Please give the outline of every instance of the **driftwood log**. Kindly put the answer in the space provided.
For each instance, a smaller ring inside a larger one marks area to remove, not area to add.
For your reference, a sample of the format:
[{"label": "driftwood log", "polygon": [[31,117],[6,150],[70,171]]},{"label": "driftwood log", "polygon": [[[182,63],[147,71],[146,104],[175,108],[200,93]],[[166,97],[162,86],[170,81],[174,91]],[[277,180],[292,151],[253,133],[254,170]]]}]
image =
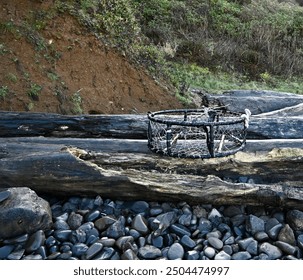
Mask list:
[{"label": "driftwood log", "polygon": [[[146,139],[147,133],[147,124],[148,120],[146,115],[90,115],[70,116],[54,114],[36,113],[22,113],[0,112],[0,137],[21,137],[30,136],[91,138],[94,137],[130,139]],[[293,116],[288,117],[275,115],[262,117],[262,116],[252,116],[247,134],[247,139],[303,139],[303,115]]]},{"label": "driftwood log", "polygon": [[[62,139],[36,137],[32,138],[0,138],[0,177],[1,187],[28,186],[38,192],[56,195],[94,195],[98,194],[115,199],[129,200],[142,199],[149,201],[182,201],[218,204],[230,204],[267,205],[300,209],[303,210],[303,175],[301,171],[303,160],[303,149],[300,141],[296,140],[286,142],[271,140],[267,140],[262,143],[255,141],[249,142],[247,146],[259,145],[264,147],[257,152],[244,151],[230,157],[206,160],[175,159],[159,156],[148,151],[146,145],[146,140],[88,139]],[[230,182],[227,178],[235,179],[238,175],[256,179],[255,183],[238,183]],[[269,150],[265,149],[265,142],[272,142],[266,147],[277,147]],[[289,148],[292,144],[296,148]]]},{"label": "driftwood log", "polygon": [[271,91],[249,90],[230,90],[232,91],[227,91],[219,95],[215,94],[215,95],[201,93],[202,101],[202,106],[222,106],[226,107],[229,111],[236,112],[244,112],[244,108],[249,108],[253,115],[260,114],[273,111],[282,109],[288,107],[297,105],[303,102],[303,90],[299,96],[299,94],[287,93]]}]

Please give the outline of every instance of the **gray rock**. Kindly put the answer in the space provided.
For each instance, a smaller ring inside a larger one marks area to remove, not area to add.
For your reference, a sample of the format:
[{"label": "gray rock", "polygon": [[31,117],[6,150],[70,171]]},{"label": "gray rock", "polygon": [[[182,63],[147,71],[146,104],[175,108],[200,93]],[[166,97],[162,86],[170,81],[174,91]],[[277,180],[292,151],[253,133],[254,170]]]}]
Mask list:
[{"label": "gray rock", "polygon": [[121,259],[124,260],[139,260],[139,259],[134,251],[130,249],[127,250],[122,254]]},{"label": "gray rock", "polygon": [[38,230],[38,231],[29,236],[29,237],[25,245],[25,249],[26,253],[32,253],[36,251],[45,241],[45,235],[43,231],[42,230]]},{"label": "gray rock", "polygon": [[301,235],[298,235],[297,239],[298,245],[301,250],[303,250],[303,234],[299,234]]},{"label": "gray rock", "polygon": [[0,203],[4,201],[10,197],[11,193],[9,190],[4,190],[6,191],[1,191],[0,194]]},{"label": "gray rock", "polygon": [[2,259],[6,259],[9,254],[13,251],[14,247],[14,245],[6,245],[1,247],[0,248],[0,260]]},{"label": "gray rock", "polygon": [[283,228],[280,231],[278,236],[278,240],[284,242],[285,242],[291,245],[296,245],[296,241],[294,233],[291,227],[287,224],[285,224]]},{"label": "gray rock", "polygon": [[125,235],[125,229],[123,221],[122,221],[120,217],[120,219],[111,225],[110,225],[106,231],[106,236],[110,238],[118,239],[120,237]]},{"label": "gray rock", "polygon": [[232,225],[232,226],[237,227],[238,227],[243,224],[245,223],[246,219],[246,215],[242,214],[238,214],[238,215],[233,216],[230,221],[231,221]]},{"label": "gray rock", "polygon": [[279,248],[285,253],[289,255],[295,255],[296,249],[295,247],[285,242],[280,241],[276,241],[278,242],[275,242],[275,245]]},{"label": "gray rock", "polygon": [[249,252],[245,251],[240,251],[242,252],[238,252],[232,255],[231,258],[233,260],[248,260],[252,258]]},{"label": "gray rock", "polygon": [[268,234],[265,232],[257,232],[254,236],[254,237],[257,241],[262,242],[267,241],[269,238]]},{"label": "gray rock", "polygon": [[239,245],[242,250],[247,250],[247,248],[252,241],[253,241],[255,240],[251,237],[250,237],[243,239],[239,241],[238,242]]},{"label": "gray rock", "polygon": [[[4,193],[3,197],[7,198],[0,203],[0,239],[10,238],[21,235],[26,233],[31,234],[39,230],[45,230],[50,228],[52,224],[52,215],[50,207],[48,202],[38,196],[35,192],[28,188],[24,187],[18,188],[10,188]],[[7,192],[10,192],[9,196]]]},{"label": "gray rock", "polygon": [[25,251],[25,249],[18,249],[18,250],[11,252],[7,257],[8,260],[20,260],[22,257]]},{"label": "gray rock", "polygon": [[72,234],[72,230],[58,230],[54,231],[53,235],[55,238],[56,239],[61,242],[68,241],[70,238]]},{"label": "gray rock", "polygon": [[223,244],[222,240],[219,239],[215,237],[211,237],[207,239],[209,244],[209,245],[218,250],[222,249],[224,244]]},{"label": "gray rock", "polygon": [[[163,236],[155,236],[157,237],[153,237],[152,240],[152,245],[156,247],[161,249],[162,248],[164,243],[164,239]],[[143,247],[145,245],[144,243]]]},{"label": "gray rock", "polygon": [[116,222],[117,220],[109,216],[104,216],[104,217],[97,219],[94,223],[95,227],[100,231],[101,231],[101,232],[105,230],[110,226]]},{"label": "gray rock", "polygon": [[86,214],[84,218],[85,218],[85,221],[90,222],[92,222],[99,218],[100,214],[100,211],[98,210],[92,210]]},{"label": "gray rock", "polygon": [[111,259],[111,257],[115,254],[115,250],[111,247],[104,247],[101,251],[101,252],[96,255],[93,259],[94,260],[107,260]]},{"label": "gray rock", "polygon": [[88,246],[86,244],[82,243],[78,243],[72,246],[72,256],[76,257],[80,257],[85,254],[88,249]]},{"label": "gray rock", "polygon": [[279,224],[282,224],[275,218],[270,218],[270,219],[266,221],[265,227],[265,231],[268,232],[270,229]]},{"label": "gray rock", "polygon": [[196,242],[189,236],[188,235],[184,235],[181,239],[180,242],[185,248],[189,250],[194,248],[196,246]]},{"label": "gray rock", "polygon": [[70,229],[70,228],[66,221],[60,219],[56,221],[53,225],[53,229],[58,230],[65,230]]},{"label": "gray rock", "polygon": [[103,246],[102,244],[97,242],[97,243],[92,244],[86,251],[84,255],[83,254],[84,258],[84,259],[89,260],[93,259],[98,253],[102,250]]},{"label": "gray rock", "polygon": [[115,245],[116,241],[115,239],[106,237],[102,237],[104,238],[101,238],[98,242],[102,244],[105,247],[113,247]]},{"label": "gray rock", "polygon": [[124,251],[124,247],[126,243],[130,242],[131,244],[134,240],[135,239],[131,236],[123,236],[119,238],[115,243],[115,244],[120,250]]},{"label": "gray rock", "polygon": [[259,249],[261,253],[264,253],[268,255],[269,259],[273,260],[281,258],[283,254],[282,253],[282,252],[278,247],[271,244],[267,242],[265,242],[261,244]]},{"label": "gray rock", "polygon": [[142,257],[140,258],[150,260],[155,259],[161,256],[162,254],[160,249],[154,246],[150,245],[145,245],[145,246],[140,248],[138,252],[139,257]]},{"label": "gray rock", "polygon": [[3,243],[4,244],[13,244],[26,242],[29,236],[27,235],[29,234],[24,234],[13,238],[4,240]]},{"label": "gray rock", "polygon": [[157,216],[154,222],[158,224],[158,228],[154,231],[154,234],[155,236],[162,235],[166,229],[173,225],[176,220],[177,220],[177,216],[175,212],[174,211],[170,211],[159,215]]},{"label": "gray rock", "polygon": [[158,206],[153,206],[155,207],[150,208],[149,212],[150,216],[156,216],[160,215],[163,211],[162,207]]},{"label": "gray rock", "polygon": [[184,253],[184,249],[181,244],[177,243],[173,243],[175,244],[172,244],[168,251],[168,259],[170,260],[183,259]]},{"label": "gray rock", "polygon": [[130,209],[132,209],[130,210],[137,214],[142,213],[143,213],[149,210],[149,204],[145,201],[136,201],[131,205]]},{"label": "gray rock", "polygon": [[249,254],[256,256],[258,253],[258,242],[255,240],[253,240],[248,246],[246,250]]},{"label": "gray rock", "polygon": [[303,230],[303,212],[298,210],[291,210],[287,212],[286,219],[287,223],[290,225],[293,230],[297,230],[299,231]]},{"label": "gray rock", "polygon": [[216,253],[214,260],[230,260],[231,258],[231,256],[226,253],[227,252],[221,251],[217,254]]},{"label": "gray rock", "polygon": [[75,230],[80,227],[83,221],[83,216],[77,213],[73,212],[71,212],[68,218],[67,222],[70,228],[70,229]]},{"label": "gray rock", "polygon": [[178,220],[179,224],[183,225],[184,226],[190,226],[192,218],[192,214],[190,213],[185,213],[187,214],[182,214],[179,218]]},{"label": "gray rock", "polygon": [[232,255],[233,253],[233,251],[232,246],[228,245],[224,245],[223,247],[223,251],[229,255]]},{"label": "gray rock", "polygon": [[207,217],[207,213],[206,209],[200,206],[194,206],[193,209],[193,213],[198,219],[202,218],[206,218]]},{"label": "gray rock", "polygon": [[136,230],[140,233],[144,235],[146,235],[149,231],[148,227],[147,226],[147,222],[145,218],[140,214],[137,214],[134,218],[132,222],[132,228]]},{"label": "gray rock", "polygon": [[198,228],[202,234],[206,234],[205,235],[212,230],[212,223],[207,219],[202,217],[202,218],[199,219]]},{"label": "gray rock", "polygon": [[216,218],[216,217],[221,218],[222,216],[222,214],[215,208],[213,208],[208,215],[208,219],[210,220]]},{"label": "gray rock", "polygon": [[191,234],[190,230],[186,227],[180,224],[176,224],[178,223],[171,225],[170,228],[171,231],[181,237],[185,235],[186,235],[190,236]]},{"label": "gray rock", "polygon": [[191,250],[191,251],[186,252],[185,257],[186,260],[198,260],[199,258],[199,252],[195,250]]},{"label": "gray rock", "polygon": [[229,206],[225,208],[223,214],[224,212],[224,216],[229,217],[234,217],[234,216],[243,214],[241,207],[242,206],[235,206],[231,205],[233,206]]},{"label": "gray rock", "polygon": [[263,220],[258,217],[253,215],[249,215],[247,220],[246,223],[246,230],[252,234],[253,235],[258,232],[261,232],[265,230],[265,224],[264,220]]},{"label": "gray rock", "polygon": [[269,230],[267,232],[269,237],[273,240],[277,240],[279,233],[283,226],[282,224],[278,224],[276,225]]},{"label": "gray rock", "polygon": [[216,254],[216,252],[214,248],[212,247],[207,247],[203,250],[205,257],[206,255],[209,259],[213,259]]}]

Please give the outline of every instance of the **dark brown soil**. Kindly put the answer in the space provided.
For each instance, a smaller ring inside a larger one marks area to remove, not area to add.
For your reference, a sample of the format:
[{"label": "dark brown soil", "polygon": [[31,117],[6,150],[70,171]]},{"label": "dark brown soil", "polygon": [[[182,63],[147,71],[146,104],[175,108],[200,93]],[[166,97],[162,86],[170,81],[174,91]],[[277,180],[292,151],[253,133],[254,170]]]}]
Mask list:
[{"label": "dark brown soil", "polygon": [[67,14],[55,15],[46,21],[44,18],[44,28],[37,28],[37,20],[32,17],[38,12],[42,13],[52,8],[53,1],[7,0],[2,0],[0,6],[0,110],[17,111],[48,112],[68,114],[93,113],[113,114],[118,113],[143,113],[149,111],[177,108],[182,108],[182,104],[176,99],[174,95],[148,75],[144,69],[133,64],[115,50],[106,46],[92,34],[79,24],[76,19]]}]

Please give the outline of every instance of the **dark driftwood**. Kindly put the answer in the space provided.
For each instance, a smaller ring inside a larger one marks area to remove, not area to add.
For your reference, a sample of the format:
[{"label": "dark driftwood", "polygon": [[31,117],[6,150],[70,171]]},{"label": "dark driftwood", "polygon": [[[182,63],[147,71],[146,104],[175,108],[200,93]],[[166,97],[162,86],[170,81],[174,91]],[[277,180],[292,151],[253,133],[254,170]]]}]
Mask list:
[{"label": "dark driftwood", "polygon": [[[270,91],[243,90],[235,90],[233,91],[227,91],[222,94],[218,95],[203,94],[202,103],[201,105],[210,106],[225,106],[229,111],[236,112],[244,112],[244,108],[249,108],[253,115],[258,114],[264,113],[281,109],[288,107],[297,105],[303,102],[303,95]],[[303,94],[303,91],[300,93]]]},{"label": "dark driftwood", "polygon": [[[146,139],[147,135],[147,126],[148,120],[146,115],[94,115],[72,116],[67,116],[55,114],[23,113],[0,112],[0,137],[16,137],[35,136],[56,137],[107,138],[136,139]],[[275,116],[267,117],[262,117],[252,117],[251,119],[247,137],[249,139],[303,139],[303,116],[285,117],[279,117]]]},{"label": "dark driftwood", "polygon": [[[227,158],[206,160],[181,160],[158,156],[151,153],[130,153],[103,152],[101,145],[98,152],[66,146],[59,144],[20,142],[8,138],[1,139],[0,150],[0,187],[28,186],[39,193],[47,193],[55,195],[100,195],[114,199],[131,200],[135,199],[171,201],[183,201],[218,204],[233,204],[268,205],[303,209],[303,181],[301,169],[303,149],[276,149],[269,153],[265,152],[260,154],[242,153]],[[222,180],[216,175],[225,176],[252,176],[260,172],[263,181],[262,184],[233,183]],[[270,180],[270,184],[265,181]]]}]

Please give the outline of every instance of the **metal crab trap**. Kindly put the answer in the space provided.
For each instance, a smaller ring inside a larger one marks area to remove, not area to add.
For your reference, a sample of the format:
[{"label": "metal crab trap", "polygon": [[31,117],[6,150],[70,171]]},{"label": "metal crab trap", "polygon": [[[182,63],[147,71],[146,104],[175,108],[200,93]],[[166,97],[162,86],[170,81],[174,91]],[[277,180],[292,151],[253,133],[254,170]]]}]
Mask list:
[{"label": "metal crab trap", "polygon": [[239,114],[229,113],[221,108],[210,108],[206,107],[201,109],[187,109],[167,110],[155,112],[149,112],[148,117],[149,121],[148,126],[148,146],[151,151],[157,153],[174,157],[185,158],[210,158],[227,156],[235,153],[244,148],[246,141],[246,134],[249,123],[249,118],[251,114],[249,110],[245,108],[245,114]]}]

